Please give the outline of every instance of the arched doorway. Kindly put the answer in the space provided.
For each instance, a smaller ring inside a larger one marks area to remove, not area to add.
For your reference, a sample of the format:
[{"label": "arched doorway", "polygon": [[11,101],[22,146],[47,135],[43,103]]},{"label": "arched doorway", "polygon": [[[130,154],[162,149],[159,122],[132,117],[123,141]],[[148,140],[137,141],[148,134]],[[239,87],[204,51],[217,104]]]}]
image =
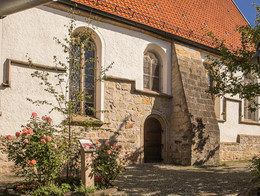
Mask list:
[{"label": "arched doorway", "polygon": [[156,118],[152,117],[145,119],[144,128],[144,162],[158,162],[162,161],[162,157],[161,153],[162,149],[161,135],[162,131],[161,123]]}]

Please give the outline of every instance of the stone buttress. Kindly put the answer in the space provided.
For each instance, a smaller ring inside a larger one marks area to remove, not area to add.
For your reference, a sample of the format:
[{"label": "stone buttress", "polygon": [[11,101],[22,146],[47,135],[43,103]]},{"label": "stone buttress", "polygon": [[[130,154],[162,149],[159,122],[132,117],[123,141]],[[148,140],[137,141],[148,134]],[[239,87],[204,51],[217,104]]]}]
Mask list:
[{"label": "stone buttress", "polygon": [[214,104],[211,95],[206,92],[209,88],[207,82],[203,64],[200,53],[200,51],[193,48],[172,42],[172,93],[173,97],[172,102],[172,106],[171,127],[169,141],[169,161],[178,164],[186,165],[215,164],[219,164],[219,154],[220,136],[218,124],[214,110]]}]

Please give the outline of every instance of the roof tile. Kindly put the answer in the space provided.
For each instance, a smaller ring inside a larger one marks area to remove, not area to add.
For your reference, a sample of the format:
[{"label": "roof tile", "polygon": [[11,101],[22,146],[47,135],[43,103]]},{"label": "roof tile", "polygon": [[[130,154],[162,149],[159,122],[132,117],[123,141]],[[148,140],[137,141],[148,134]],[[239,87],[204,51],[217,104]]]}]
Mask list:
[{"label": "roof tile", "polygon": [[149,0],[71,0],[77,3],[113,14],[124,18],[133,21],[173,34],[177,35],[208,46],[213,47],[213,43],[209,38],[205,36],[205,31],[203,28],[210,30],[221,40],[225,39],[227,44],[235,46],[238,46],[240,37],[239,33],[235,31],[238,25],[247,25],[247,22],[235,5],[232,0],[212,0],[208,1],[202,0],[157,0],[153,1]]}]

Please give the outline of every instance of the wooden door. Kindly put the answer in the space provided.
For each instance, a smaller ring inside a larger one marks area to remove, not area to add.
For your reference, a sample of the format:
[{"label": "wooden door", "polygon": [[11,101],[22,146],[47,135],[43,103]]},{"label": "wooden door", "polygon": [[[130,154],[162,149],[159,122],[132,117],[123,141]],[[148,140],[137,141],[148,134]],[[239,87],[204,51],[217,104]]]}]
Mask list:
[{"label": "wooden door", "polygon": [[160,122],[157,119],[153,118],[149,118],[145,121],[144,128],[144,162],[158,162],[162,161],[161,156],[161,134],[162,130]]}]

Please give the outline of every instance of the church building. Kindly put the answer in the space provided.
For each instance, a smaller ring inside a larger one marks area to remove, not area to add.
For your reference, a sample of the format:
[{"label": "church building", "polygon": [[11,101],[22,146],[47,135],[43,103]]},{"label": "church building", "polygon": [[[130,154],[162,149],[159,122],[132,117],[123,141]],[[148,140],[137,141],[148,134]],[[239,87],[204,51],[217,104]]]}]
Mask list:
[{"label": "church building", "polygon": [[[79,32],[88,27],[94,35],[92,42],[95,48],[93,55],[99,60],[92,64],[96,71],[90,74],[91,80],[87,80],[83,85],[91,85],[92,98],[86,101],[82,101],[81,105],[87,104],[93,106],[97,112],[82,109],[82,116],[77,116],[73,129],[78,131],[82,128],[81,123],[89,117],[96,120],[98,125],[94,130],[86,130],[84,137],[93,141],[108,140],[114,140],[122,146],[122,150],[126,152],[132,152],[138,163],[155,162],[163,162],[184,165],[217,164],[221,161],[250,159],[255,156],[260,154],[260,111],[250,112],[245,101],[235,97],[214,97],[207,92],[211,85],[207,68],[209,63],[208,56],[218,58],[219,54],[210,38],[205,35],[206,30],[212,31],[219,39],[224,40],[230,45],[239,45],[240,34],[234,30],[239,25],[248,25],[247,21],[232,0],[154,0],[58,0],[27,9],[23,9],[5,16],[1,15],[0,26],[0,135],[14,135],[28,120],[32,112],[36,112],[39,116],[50,115],[55,124],[61,123],[64,119],[60,113],[56,112],[48,114],[50,108],[42,105],[38,106],[32,104],[27,98],[34,100],[41,99],[51,102],[55,99],[44,90],[37,78],[32,78],[31,73],[38,69],[44,69],[52,76],[58,72],[63,72],[63,68],[56,68],[53,60],[53,56],[64,62],[67,56],[59,45],[54,42],[53,36],[61,40],[67,35],[67,26],[70,21],[70,10],[74,11],[75,25],[75,32]],[[104,80],[95,83],[94,78],[103,70],[112,65],[105,73]],[[28,66],[28,56],[32,61],[35,67]],[[80,55],[87,59],[86,54],[81,51]]]}]

